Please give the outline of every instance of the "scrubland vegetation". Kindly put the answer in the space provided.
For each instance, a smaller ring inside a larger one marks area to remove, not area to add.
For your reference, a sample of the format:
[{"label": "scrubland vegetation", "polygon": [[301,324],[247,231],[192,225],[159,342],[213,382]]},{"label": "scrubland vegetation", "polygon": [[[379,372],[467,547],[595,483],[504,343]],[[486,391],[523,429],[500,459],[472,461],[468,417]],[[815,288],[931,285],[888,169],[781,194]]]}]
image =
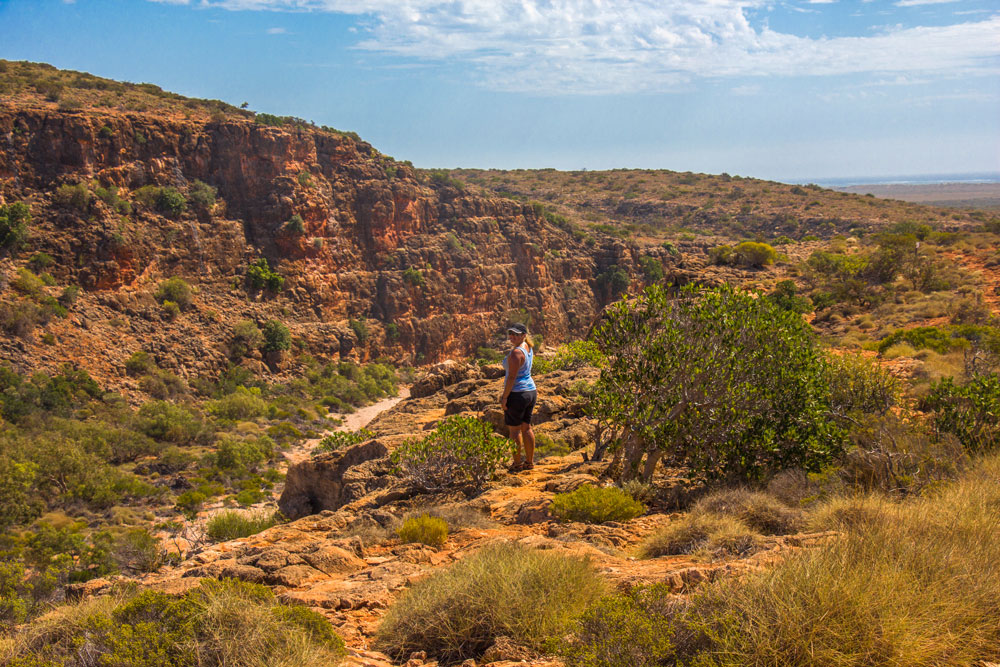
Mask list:
[{"label": "scrubland vegetation", "polygon": [[[395,370],[384,365],[322,364],[305,356],[302,377],[288,384],[268,384],[235,366],[218,378],[202,378],[189,384],[156,366],[150,354],[139,351],[127,363],[126,372],[150,381],[149,388],[166,387],[164,399],[152,399],[133,409],[120,396],[105,392],[84,371],[65,368],[59,374],[23,376],[0,365],[0,502],[0,623],[21,623],[42,611],[63,585],[113,573],[137,573],[155,570],[172,556],[165,549],[170,535],[185,534],[183,516],[191,517],[210,504],[253,506],[268,500],[282,475],[278,468],[281,450],[334,424],[326,415],[330,406],[348,409],[397,392]],[[206,525],[206,539],[225,540],[260,532],[281,519],[260,509],[217,513]],[[184,296],[169,280],[160,286],[167,296]]]}]

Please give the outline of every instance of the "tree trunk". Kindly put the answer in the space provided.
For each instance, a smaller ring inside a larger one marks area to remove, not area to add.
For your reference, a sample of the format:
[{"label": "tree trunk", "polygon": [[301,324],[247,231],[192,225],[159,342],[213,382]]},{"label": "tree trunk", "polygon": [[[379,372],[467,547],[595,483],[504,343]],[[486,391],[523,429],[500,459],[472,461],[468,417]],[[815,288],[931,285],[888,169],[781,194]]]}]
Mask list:
[{"label": "tree trunk", "polygon": [[642,477],[642,481],[648,484],[651,480],[657,464],[662,457],[663,452],[658,449],[648,453],[643,470]]}]

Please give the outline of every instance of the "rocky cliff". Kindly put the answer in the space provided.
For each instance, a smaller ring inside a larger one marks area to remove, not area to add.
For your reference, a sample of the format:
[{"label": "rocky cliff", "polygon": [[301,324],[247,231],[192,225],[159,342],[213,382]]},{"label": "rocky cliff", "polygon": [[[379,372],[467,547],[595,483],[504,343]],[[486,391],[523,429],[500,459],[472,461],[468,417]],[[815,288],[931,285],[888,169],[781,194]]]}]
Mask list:
[{"label": "rocky cliff", "polygon": [[[450,179],[420,178],[410,166],[383,155],[364,142],[335,131],[298,124],[277,127],[233,118],[210,120],[91,109],[70,111],[6,102],[0,107],[0,191],[5,202],[26,201],[32,209],[31,242],[19,255],[3,260],[6,274],[33,253],[44,252],[56,259],[50,271],[60,283],[81,285],[97,302],[137,319],[151,320],[148,295],[161,279],[177,274],[199,287],[197,311],[214,315],[202,326],[153,320],[150,330],[181,328],[175,339],[203,338],[198,362],[222,365],[228,315],[278,314],[316,353],[367,358],[385,355],[418,363],[467,353],[494,339],[507,318],[524,318],[551,343],[584,333],[602,307],[599,274],[614,264],[634,272],[637,250],[617,240],[582,243],[569,228],[550,223],[535,207],[508,199],[468,195]],[[241,285],[248,262],[263,256],[286,280],[280,295],[244,295]],[[150,186],[174,189],[188,199],[183,209],[166,210],[148,201]],[[216,188],[215,203],[193,205],[193,188],[198,181]],[[30,355],[31,348],[23,346],[6,354]],[[668,268],[678,261],[664,252],[662,260]],[[86,191],[73,199],[67,185]]]}]

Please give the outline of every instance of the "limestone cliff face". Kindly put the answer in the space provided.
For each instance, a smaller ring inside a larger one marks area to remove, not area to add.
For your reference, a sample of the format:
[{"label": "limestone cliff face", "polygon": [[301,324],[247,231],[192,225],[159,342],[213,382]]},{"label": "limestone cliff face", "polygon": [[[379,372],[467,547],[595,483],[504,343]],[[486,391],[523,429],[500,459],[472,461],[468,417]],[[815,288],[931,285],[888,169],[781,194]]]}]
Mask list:
[{"label": "limestone cliff face", "polygon": [[[317,326],[314,341],[320,352],[357,354],[363,358],[377,354],[408,355],[417,363],[462,354],[495,337],[501,322],[521,310],[550,343],[583,333],[602,307],[595,276],[613,262],[633,271],[636,252],[620,243],[586,244],[540,217],[529,205],[507,199],[470,196],[448,183],[421,183],[412,168],[380,154],[368,144],[340,134],[309,127],[269,127],[246,121],[202,122],[137,115],[0,107],[0,191],[7,200],[30,200],[34,219],[33,251],[42,250],[56,257],[55,276],[93,290],[131,290],[173,274],[203,285],[205,295],[237,282],[250,259],[264,255],[287,280],[281,298],[290,323],[335,323],[364,318],[369,335],[347,341]],[[135,202],[136,192],[145,185],[170,186],[185,194],[197,179],[217,188],[218,200],[211,212],[192,208],[171,218]],[[53,195],[59,186],[80,183],[91,189],[116,185],[120,198],[133,200],[131,213],[93,197],[84,209],[57,204]],[[286,224],[295,214],[302,217],[304,232]]]}]

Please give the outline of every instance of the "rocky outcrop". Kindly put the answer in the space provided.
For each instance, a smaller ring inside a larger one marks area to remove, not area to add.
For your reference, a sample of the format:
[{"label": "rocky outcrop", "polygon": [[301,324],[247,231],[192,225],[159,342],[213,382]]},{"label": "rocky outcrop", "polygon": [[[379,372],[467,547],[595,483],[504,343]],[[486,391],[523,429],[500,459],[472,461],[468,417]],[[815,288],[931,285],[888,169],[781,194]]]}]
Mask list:
[{"label": "rocky outcrop", "polygon": [[[221,302],[241,280],[248,261],[262,255],[285,277],[285,290],[275,300],[282,317],[315,354],[364,360],[385,354],[417,364],[464,355],[499,338],[504,321],[529,318],[531,328],[553,343],[581,334],[593,322],[603,303],[597,276],[613,263],[635,273],[639,250],[616,239],[586,244],[565,229],[549,222],[530,205],[507,199],[471,195],[446,182],[422,181],[411,167],[380,154],[368,144],[339,133],[306,126],[270,127],[241,119],[209,122],[98,110],[62,111],[8,106],[0,108],[0,199],[30,201],[33,218],[30,252],[46,252],[57,260],[51,270],[58,281],[112,294],[112,307],[127,317],[161,319],[148,297],[154,283],[169,275],[181,275],[201,288],[199,309],[221,313],[222,329],[231,331],[230,304]],[[215,206],[188,204],[183,211],[165,214],[141,195],[149,186],[170,187],[189,197],[197,180],[217,188]],[[86,201],[69,202],[56,194],[60,187],[78,183],[91,193]],[[207,349],[194,358],[224,360],[224,341],[213,335]],[[302,219],[301,226],[288,224],[294,215]]]},{"label": "rocky outcrop", "polygon": [[321,455],[290,467],[286,476],[284,489],[278,501],[278,507],[286,517],[297,518],[327,510],[334,510],[372,489],[367,483],[375,478],[370,466],[361,466],[366,463],[383,459],[389,451],[385,445],[376,439],[350,447],[345,450]]}]

